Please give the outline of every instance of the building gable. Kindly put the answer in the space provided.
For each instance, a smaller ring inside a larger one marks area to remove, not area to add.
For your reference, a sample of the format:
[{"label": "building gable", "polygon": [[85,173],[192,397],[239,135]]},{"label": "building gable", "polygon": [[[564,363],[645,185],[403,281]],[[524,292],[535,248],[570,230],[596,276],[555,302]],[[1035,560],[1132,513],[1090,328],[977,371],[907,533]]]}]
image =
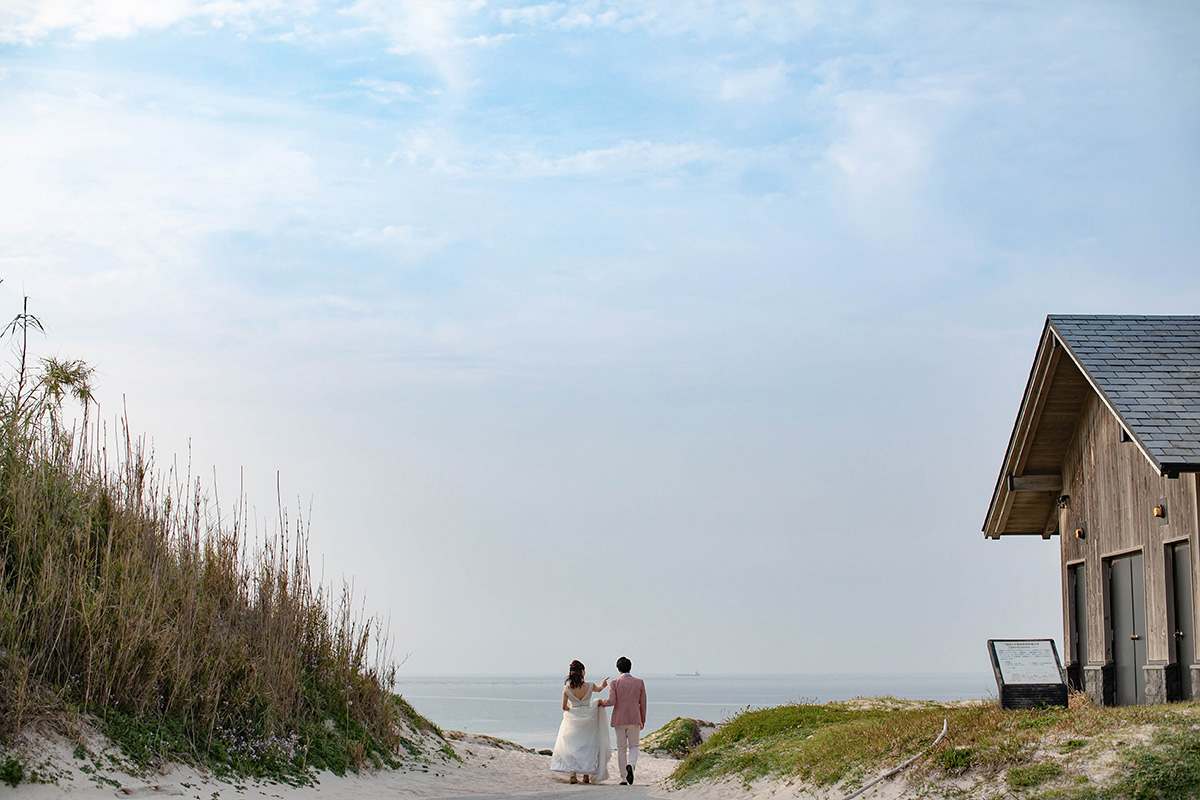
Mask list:
[{"label": "building gable", "polygon": [[983,528],[986,537],[998,538],[1002,535],[1051,535],[1058,532],[1057,500],[1062,490],[1063,465],[1085,402],[1094,395],[1114,415],[1124,432],[1160,475],[1175,477],[1181,472],[1200,472],[1200,317],[1066,316],[1053,315],[1048,318]]},{"label": "building gable", "polygon": [[1200,316],[1179,317],[1147,316],[1050,316],[1047,325],[1082,367],[1093,387],[1160,474],[1171,476],[1200,469]]}]

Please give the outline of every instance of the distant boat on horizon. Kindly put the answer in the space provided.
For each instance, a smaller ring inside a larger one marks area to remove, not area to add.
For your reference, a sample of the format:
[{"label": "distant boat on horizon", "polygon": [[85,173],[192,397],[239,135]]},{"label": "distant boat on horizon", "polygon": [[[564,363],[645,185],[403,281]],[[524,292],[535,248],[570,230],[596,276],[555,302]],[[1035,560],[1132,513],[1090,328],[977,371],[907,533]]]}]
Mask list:
[{"label": "distant boat on horizon", "polygon": [[690,673],[676,673],[676,677],[700,677],[700,673],[697,671]]}]

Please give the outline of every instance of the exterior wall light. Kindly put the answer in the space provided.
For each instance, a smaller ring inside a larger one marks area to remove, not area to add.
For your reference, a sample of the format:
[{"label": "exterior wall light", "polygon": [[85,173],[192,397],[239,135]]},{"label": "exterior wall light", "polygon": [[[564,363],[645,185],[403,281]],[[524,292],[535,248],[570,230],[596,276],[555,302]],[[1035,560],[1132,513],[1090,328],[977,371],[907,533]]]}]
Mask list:
[{"label": "exterior wall light", "polygon": [[1080,527],[1076,528],[1074,532],[1075,538],[1082,540],[1086,538],[1086,533],[1084,528]]},{"label": "exterior wall light", "polygon": [[1167,505],[1166,498],[1164,497],[1158,499],[1157,503],[1154,507],[1152,512],[1153,516],[1161,526],[1168,523],[1167,512]]}]

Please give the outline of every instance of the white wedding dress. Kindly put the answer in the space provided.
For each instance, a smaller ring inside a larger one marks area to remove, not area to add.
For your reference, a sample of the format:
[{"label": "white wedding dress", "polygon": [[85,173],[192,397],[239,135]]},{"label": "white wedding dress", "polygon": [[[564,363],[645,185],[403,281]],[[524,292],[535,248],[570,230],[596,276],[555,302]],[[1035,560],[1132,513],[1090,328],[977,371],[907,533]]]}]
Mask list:
[{"label": "white wedding dress", "polygon": [[553,752],[550,769],[555,772],[589,774],[598,782],[608,779],[608,765],[610,748],[607,711],[605,707],[598,705],[599,699],[593,697],[592,683],[587,682],[587,691],[581,699],[574,698],[569,689],[563,688],[570,708],[563,712],[563,718]]}]

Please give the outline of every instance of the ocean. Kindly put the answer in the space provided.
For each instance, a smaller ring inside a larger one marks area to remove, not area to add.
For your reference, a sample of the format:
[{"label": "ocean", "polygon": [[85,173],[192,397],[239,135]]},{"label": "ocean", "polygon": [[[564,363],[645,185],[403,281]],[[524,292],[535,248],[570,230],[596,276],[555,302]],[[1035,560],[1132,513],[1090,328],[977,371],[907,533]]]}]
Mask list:
[{"label": "ocean", "polygon": [[[821,702],[875,696],[948,701],[996,696],[996,686],[990,673],[947,675],[822,675],[800,674],[756,675],[639,675],[647,684],[648,708],[646,732],[651,732],[677,716],[720,722],[744,710],[776,706],[800,701]],[[422,714],[444,729],[496,736],[537,750],[553,747],[561,717],[562,675],[518,676],[400,675],[396,690]]]}]

